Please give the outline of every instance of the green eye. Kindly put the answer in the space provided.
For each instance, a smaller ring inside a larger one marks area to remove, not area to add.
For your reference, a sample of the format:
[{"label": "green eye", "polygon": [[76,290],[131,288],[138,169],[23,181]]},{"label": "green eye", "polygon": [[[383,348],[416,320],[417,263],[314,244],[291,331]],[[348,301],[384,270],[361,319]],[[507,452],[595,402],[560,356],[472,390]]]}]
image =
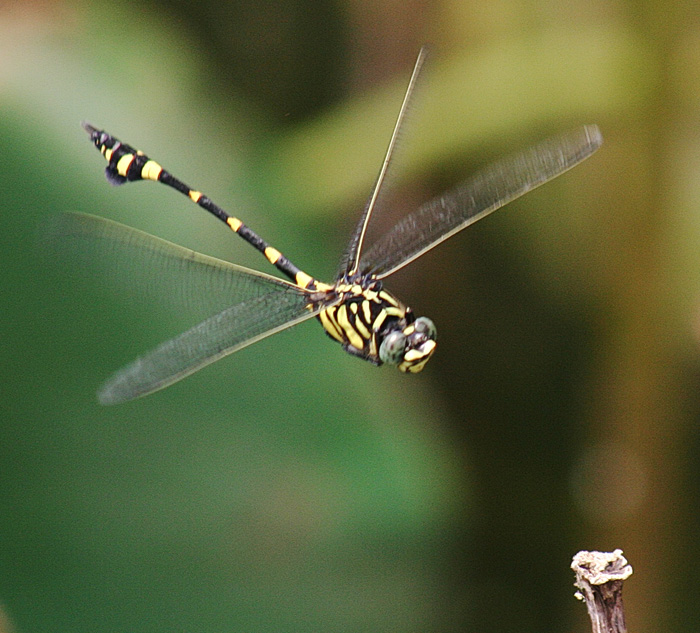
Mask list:
[{"label": "green eye", "polygon": [[381,361],[388,364],[396,365],[402,362],[404,353],[406,346],[407,337],[399,330],[395,330],[385,337],[380,347],[379,354]]},{"label": "green eye", "polygon": [[429,340],[436,340],[436,328],[432,320],[426,317],[420,317],[416,319],[414,325],[415,331],[420,334],[422,334]]}]

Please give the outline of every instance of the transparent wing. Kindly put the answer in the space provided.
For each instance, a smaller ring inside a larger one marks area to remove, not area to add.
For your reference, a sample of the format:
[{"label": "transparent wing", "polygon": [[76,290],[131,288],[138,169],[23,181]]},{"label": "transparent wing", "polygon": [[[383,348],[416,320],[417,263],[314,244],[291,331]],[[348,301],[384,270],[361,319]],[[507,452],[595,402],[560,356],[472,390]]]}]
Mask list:
[{"label": "transparent wing", "polygon": [[183,309],[194,318],[202,319],[235,303],[260,296],[278,288],[295,287],[288,282],[266,274],[198,253],[138,230],[104,218],[85,214],[66,213],[51,219],[46,230],[45,241],[53,255],[67,262],[69,270],[76,276],[87,276],[118,287],[125,297],[135,297],[143,302],[155,301],[170,308]]},{"label": "transparent wing", "polygon": [[322,309],[317,299],[314,303],[309,292],[283,280],[192,251],[140,231],[100,217],[82,214],[63,214],[51,222],[44,236],[52,251],[81,264],[91,276],[107,274],[131,289],[134,284],[139,285],[138,294],[151,293],[158,302],[164,298],[177,304],[186,303],[195,310],[223,304],[225,308],[177,337],[166,342],[118,372],[105,383],[97,395],[103,404],[115,404],[142,396],[167,386],[212,362],[274,333],[315,316]]},{"label": "transparent wing", "polygon": [[189,375],[203,367],[221,358],[270,335],[313,317],[320,311],[320,307],[310,308],[308,294],[291,286],[277,290],[226,309],[158,347],[119,371],[106,382],[97,394],[101,404],[118,404],[157,391]]},{"label": "transparent wing", "polygon": [[592,125],[547,140],[530,149],[498,161],[478,172],[456,189],[432,200],[401,220],[387,233],[376,242],[361,256],[359,271],[373,273],[380,279],[390,275],[461,230],[518,197],[568,170],[592,154],[603,142],[598,126]]},{"label": "transparent wing", "polygon": [[398,116],[382,166],[369,199],[343,256],[339,272],[339,277],[346,273],[351,275],[357,272],[361,253],[368,226],[373,213],[382,206],[386,196],[392,168],[395,164],[394,158],[396,149],[405,126],[407,116],[414,101],[421,71],[429,53],[428,47],[423,46],[418,55]]}]

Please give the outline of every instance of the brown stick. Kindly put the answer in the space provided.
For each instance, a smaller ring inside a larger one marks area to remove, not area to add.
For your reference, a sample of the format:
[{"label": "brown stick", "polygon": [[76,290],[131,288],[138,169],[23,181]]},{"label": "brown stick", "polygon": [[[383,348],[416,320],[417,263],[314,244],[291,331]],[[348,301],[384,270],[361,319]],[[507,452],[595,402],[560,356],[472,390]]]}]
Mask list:
[{"label": "brown stick", "polygon": [[575,595],[579,599],[585,601],[591,622],[593,633],[627,633],[622,598],[622,583],[634,572],[622,554],[622,550],[618,549],[613,552],[593,552],[581,551],[574,556],[571,566],[576,575],[575,585],[578,589]]}]

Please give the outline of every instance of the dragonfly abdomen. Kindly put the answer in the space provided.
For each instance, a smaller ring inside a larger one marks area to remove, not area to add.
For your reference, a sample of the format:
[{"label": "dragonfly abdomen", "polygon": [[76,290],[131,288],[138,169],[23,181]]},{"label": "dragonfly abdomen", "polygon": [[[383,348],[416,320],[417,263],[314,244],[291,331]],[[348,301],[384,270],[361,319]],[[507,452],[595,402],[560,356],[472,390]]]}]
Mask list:
[{"label": "dragonfly abdomen", "polygon": [[223,222],[235,233],[264,255],[269,262],[301,288],[313,290],[318,287],[315,279],[296,266],[278,250],[271,246],[249,227],[236,217],[229,214],[200,191],[193,189],[167,171],[157,162],[149,158],[146,154],[121,141],[104,131],[84,122],[83,127],[89,133],[93,143],[108,162],[105,172],[108,181],[114,185],[119,185],[140,180],[148,180],[159,182],[176,190]]}]

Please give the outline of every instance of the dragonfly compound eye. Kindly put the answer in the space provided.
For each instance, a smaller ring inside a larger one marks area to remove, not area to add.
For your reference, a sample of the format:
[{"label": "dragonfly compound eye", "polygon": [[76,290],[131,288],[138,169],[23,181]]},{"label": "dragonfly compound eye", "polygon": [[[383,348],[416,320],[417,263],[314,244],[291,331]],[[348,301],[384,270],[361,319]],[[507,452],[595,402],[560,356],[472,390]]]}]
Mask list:
[{"label": "dragonfly compound eye", "polygon": [[380,347],[379,353],[380,359],[383,363],[394,365],[398,365],[403,362],[404,353],[407,345],[407,336],[402,331],[397,329],[389,333],[384,339]]}]

